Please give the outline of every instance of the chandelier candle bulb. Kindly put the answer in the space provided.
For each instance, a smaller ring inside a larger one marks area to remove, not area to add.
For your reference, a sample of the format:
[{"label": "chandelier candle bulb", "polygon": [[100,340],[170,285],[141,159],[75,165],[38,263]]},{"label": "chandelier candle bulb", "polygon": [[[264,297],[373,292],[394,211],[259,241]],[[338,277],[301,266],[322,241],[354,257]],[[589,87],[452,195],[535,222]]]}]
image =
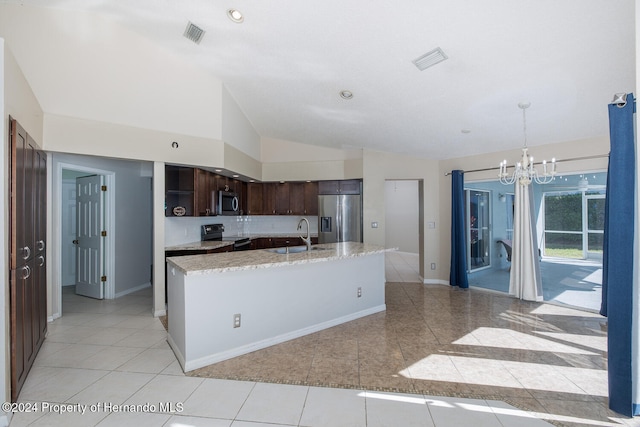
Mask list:
[{"label": "chandelier candle bulb", "polygon": [[543,160],[543,171],[544,175],[547,175],[547,161],[545,160]]}]

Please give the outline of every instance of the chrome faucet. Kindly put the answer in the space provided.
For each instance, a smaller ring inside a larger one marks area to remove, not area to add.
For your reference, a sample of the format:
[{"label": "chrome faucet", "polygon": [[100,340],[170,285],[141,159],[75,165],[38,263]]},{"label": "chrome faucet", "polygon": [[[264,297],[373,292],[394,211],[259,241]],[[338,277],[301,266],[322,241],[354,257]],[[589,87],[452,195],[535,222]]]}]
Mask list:
[{"label": "chrome faucet", "polygon": [[306,217],[305,219],[304,216],[299,222],[296,229],[301,230],[302,228],[302,223],[306,221],[307,230],[307,234],[306,238],[302,236],[299,237],[304,241],[307,247],[307,251],[311,251],[311,244],[310,227],[309,222]]}]

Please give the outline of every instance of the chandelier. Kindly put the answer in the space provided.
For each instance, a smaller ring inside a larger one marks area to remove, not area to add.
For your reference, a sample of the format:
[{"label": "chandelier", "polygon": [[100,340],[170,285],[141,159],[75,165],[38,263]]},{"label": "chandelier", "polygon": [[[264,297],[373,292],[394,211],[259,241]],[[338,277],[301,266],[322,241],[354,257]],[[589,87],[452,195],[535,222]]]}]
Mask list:
[{"label": "chandelier", "polygon": [[500,170],[498,176],[501,183],[505,185],[511,185],[517,181],[522,185],[529,185],[532,181],[541,184],[547,184],[554,180],[556,173],[556,161],[554,157],[549,166],[544,159],[542,163],[542,173],[539,173],[535,166],[533,156],[529,156],[528,153],[526,127],[526,110],[530,105],[530,103],[521,102],[517,106],[522,109],[523,115],[524,145],[522,149],[522,157],[520,161],[516,163],[514,173],[510,176],[507,171],[507,161],[503,160],[500,164]]}]

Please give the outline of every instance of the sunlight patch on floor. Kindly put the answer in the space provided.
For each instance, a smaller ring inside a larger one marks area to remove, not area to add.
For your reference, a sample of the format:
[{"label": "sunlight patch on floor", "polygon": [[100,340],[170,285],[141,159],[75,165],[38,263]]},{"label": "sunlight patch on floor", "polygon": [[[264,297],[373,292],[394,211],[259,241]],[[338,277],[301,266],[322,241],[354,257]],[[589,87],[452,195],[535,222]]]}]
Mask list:
[{"label": "sunlight patch on floor", "polygon": [[[595,355],[597,354],[583,349],[555,342],[541,337],[536,337],[529,334],[507,329],[485,327],[481,327],[453,342],[451,344],[464,345],[480,345],[486,347],[506,348],[515,349],[575,354],[580,354]],[[550,332],[535,332],[542,334],[554,334]],[[570,334],[556,334],[559,335],[572,335]]]}]

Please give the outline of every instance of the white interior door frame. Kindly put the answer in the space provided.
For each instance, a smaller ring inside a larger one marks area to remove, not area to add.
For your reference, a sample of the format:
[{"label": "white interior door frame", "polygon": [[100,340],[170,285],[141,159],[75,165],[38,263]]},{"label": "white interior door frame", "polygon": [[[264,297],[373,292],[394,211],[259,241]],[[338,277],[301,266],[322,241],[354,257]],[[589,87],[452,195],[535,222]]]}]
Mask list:
[{"label": "white interior door frame", "polygon": [[51,295],[57,302],[57,307],[52,306],[50,321],[62,316],[62,259],[61,255],[62,235],[62,203],[62,171],[66,169],[91,174],[102,175],[108,189],[104,201],[104,210],[105,214],[104,223],[108,231],[105,243],[105,272],[107,276],[104,291],[105,299],[115,299],[115,267],[114,263],[115,257],[115,183],[116,175],[114,171],[104,170],[71,163],[59,162],[52,174],[51,180],[56,183],[52,196],[56,207],[56,219],[53,229],[52,237],[54,241],[52,247],[56,248],[57,255],[52,263],[52,284]]}]

